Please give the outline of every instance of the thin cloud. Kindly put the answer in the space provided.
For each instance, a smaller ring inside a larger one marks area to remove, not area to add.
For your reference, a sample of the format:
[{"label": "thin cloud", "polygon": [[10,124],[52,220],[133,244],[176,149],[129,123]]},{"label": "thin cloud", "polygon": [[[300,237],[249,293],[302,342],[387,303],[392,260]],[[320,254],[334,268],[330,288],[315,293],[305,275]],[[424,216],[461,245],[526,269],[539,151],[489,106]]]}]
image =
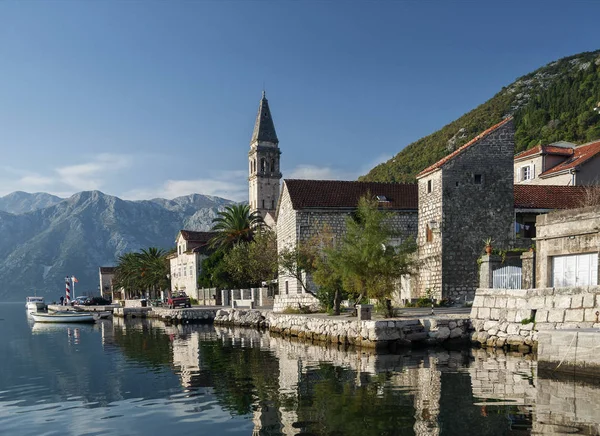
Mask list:
[{"label": "thin cloud", "polygon": [[92,162],[61,167],[55,170],[58,174],[61,182],[66,184],[77,190],[93,190],[100,189],[104,183],[104,177],[109,173],[113,174],[119,170],[127,168],[131,166],[131,158],[125,155],[107,154],[100,154],[95,156]]},{"label": "thin cloud", "polygon": [[[118,172],[131,166],[132,160],[129,155],[105,154],[94,155],[89,162],[81,163],[54,168],[47,175],[17,168],[2,167],[4,178],[0,177],[1,190],[0,195],[4,195],[16,191],[36,192],[41,191],[64,197],[83,190],[92,190],[99,189],[105,184],[107,177],[113,177]],[[12,174],[16,177],[6,177]]]},{"label": "thin cloud", "polygon": [[331,180],[354,180],[357,176],[353,173],[339,169],[326,166],[323,167],[314,165],[298,165],[287,174],[284,173],[284,178],[295,179]]},{"label": "thin cloud", "polygon": [[222,171],[217,177],[186,180],[167,180],[160,186],[154,189],[135,189],[124,193],[122,197],[127,199],[136,200],[155,198],[162,198],[171,199],[182,196],[193,194],[198,194],[216,196],[235,201],[247,201],[248,195],[248,188],[245,171]]}]

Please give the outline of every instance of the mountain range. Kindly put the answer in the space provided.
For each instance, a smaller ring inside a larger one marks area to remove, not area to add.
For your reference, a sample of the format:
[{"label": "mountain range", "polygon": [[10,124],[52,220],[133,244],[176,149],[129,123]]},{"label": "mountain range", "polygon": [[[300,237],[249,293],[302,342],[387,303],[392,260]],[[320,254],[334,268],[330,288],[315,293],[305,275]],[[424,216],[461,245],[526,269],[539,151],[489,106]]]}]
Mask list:
[{"label": "mountain range", "polygon": [[200,231],[210,230],[213,218],[226,206],[235,202],[222,198],[195,194],[168,200],[160,198],[140,201],[128,201],[96,191],[84,191],[65,199],[43,193],[30,194],[23,192],[16,192],[0,198],[0,301],[23,301],[26,295],[40,294],[50,301],[57,300],[64,292],[64,276],[73,275],[78,279],[75,291],[76,295],[98,293],[98,266],[114,266],[120,254],[153,246],[166,249],[173,248],[176,235],[182,228]]},{"label": "mountain range", "polygon": [[518,79],[498,92],[494,97],[439,130],[408,145],[392,158],[374,168],[359,180],[390,182],[414,182],[416,174],[451,153],[483,131],[510,115],[514,117],[516,130],[515,137],[516,147],[515,152],[520,152],[540,144],[547,144],[561,140],[577,143],[584,143],[600,138],[600,50],[566,57],[550,63]]}]

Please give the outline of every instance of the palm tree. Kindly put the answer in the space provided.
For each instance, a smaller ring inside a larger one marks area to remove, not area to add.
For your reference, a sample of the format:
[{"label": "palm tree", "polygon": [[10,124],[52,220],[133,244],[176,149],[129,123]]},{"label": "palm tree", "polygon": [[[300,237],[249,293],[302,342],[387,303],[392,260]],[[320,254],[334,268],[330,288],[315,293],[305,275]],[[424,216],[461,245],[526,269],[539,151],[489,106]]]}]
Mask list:
[{"label": "palm tree", "polygon": [[250,207],[246,204],[235,205],[227,206],[224,211],[219,212],[219,216],[213,219],[213,226],[212,230],[218,234],[211,239],[210,245],[219,249],[226,250],[238,243],[252,241],[255,232],[261,229],[264,224],[262,216],[256,211],[250,213]]},{"label": "palm tree", "polygon": [[157,291],[168,288],[168,282],[167,275],[170,269],[166,251],[155,247],[151,247],[140,252],[131,252],[120,255],[116,269],[114,282],[117,287],[122,287],[130,297],[134,293],[145,291]]}]

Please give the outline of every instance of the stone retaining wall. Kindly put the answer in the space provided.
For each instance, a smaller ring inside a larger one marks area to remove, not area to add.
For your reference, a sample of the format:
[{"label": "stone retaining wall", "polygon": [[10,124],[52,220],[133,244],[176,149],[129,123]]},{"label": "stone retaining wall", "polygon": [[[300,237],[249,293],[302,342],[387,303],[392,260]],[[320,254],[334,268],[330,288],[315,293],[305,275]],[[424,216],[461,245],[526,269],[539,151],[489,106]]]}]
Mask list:
[{"label": "stone retaining wall", "polygon": [[470,320],[461,318],[428,318],[401,320],[396,319],[360,321],[355,318],[339,317],[331,317],[324,315],[313,315],[281,314],[268,311],[223,309],[217,312],[215,319],[215,324],[260,327],[268,328],[272,332],[286,336],[297,337],[301,339],[331,343],[348,344],[372,348],[386,348],[390,346],[408,346],[418,344],[437,345],[448,341],[457,342],[468,342],[470,327]]},{"label": "stone retaining wall", "polygon": [[473,331],[472,340],[480,345],[490,347],[505,347],[516,348],[524,352],[536,347],[538,340],[538,331],[575,328],[600,328],[599,316],[600,312],[600,286],[589,287],[547,288],[525,290],[517,289],[478,289],[474,301],[471,313]]},{"label": "stone retaining wall", "polygon": [[316,298],[311,295],[307,293],[302,293],[300,294],[292,294],[276,295],[274,300],[273,311],[276,312],[283,312],[286,308],[290,308],[297,309],[301,306],[305,306],[313,310],[318,310],[320,306],[320,302]]}]

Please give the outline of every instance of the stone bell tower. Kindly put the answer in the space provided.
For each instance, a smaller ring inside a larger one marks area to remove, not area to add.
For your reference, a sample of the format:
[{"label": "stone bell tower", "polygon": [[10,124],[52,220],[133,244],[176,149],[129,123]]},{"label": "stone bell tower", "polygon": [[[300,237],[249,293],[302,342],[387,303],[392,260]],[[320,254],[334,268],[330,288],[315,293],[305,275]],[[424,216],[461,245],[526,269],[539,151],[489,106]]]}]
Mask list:
[{"label": "stone bell tower", "polygon": [[277,136],[265,92],[263,91],[250,144],[249,159],[249,203],[251,212],[258,211],[269,226],[275,223],[274,218],[280,191],[280,180],[282,176],[280,169],[280,156],[281,152],[278,146],[279,142]]}]

